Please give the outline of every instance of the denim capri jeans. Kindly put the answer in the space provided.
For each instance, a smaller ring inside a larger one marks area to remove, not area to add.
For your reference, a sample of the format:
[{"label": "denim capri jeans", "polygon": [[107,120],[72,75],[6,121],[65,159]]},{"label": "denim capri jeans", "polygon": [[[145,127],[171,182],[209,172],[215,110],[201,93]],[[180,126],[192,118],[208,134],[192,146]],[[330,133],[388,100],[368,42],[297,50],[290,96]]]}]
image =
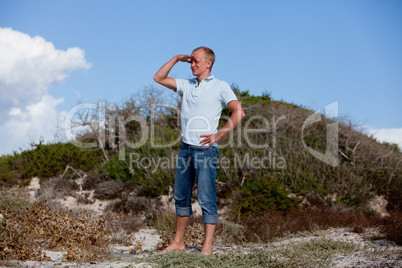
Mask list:
[{"label": "denim capri jeans", "polygon": [[216,185],[215,185],[218,163],[219,151],[217,146],[211,145],[208,149],[205,147],[189,145],[183,142],[178,156],[175,176],[174,189],[174,194],[176,213],[179,216],[189,216],[193,214],[191,203],[191,196],[194,183],[197,182],[197,196],[198,202],[202,210],[202,219],[203,223],[214,224],[218,223],[218,217],[216,201]]}]

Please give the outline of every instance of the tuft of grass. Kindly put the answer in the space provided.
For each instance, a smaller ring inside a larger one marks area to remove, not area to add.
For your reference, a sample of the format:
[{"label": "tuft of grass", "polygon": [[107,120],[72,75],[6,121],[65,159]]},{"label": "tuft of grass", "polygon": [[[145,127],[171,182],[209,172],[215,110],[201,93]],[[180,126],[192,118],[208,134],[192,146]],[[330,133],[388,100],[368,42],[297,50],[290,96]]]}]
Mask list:
[{"label": "tuft of grass", "polygon": [[236,254],[232,253],[228,254],[215,254],[210,256],[206,256],[199,254],[189,253],[185,251],[179,252],[170,252],[163,254],[155,255],[145,258],[131,260],[135,263],[152,263],[152,267],[187,267],[220,267],[224,268],[241,267],[286,267],[284,262],[271,257],[264,250],[249,254]]},{"label": "tuft of grass", "polygon": [[20,211],[28,208],[32,205],[29,201],[16,197],[6,194],[1,193],[0,198],[0,211],[7,210],[16,211]]},{"label": "tuft of grass", "polygon": [[323,238],[319,239],[314,239],[293,245],[285,246],[283,248],[265,249],[254,249],[249,253],[218,253],[210,256],[206,256],[196,253],[191,253],[186,251],[176,252],[170,252],[163,254],[158,254],[143,258],[137,258],[130,260],[135,263],[151,263],[153,267],[231,267],[319,267],[323,267],[331,265],[331,258],[336,254],[349,254],[359,249],[359,246],[353,243]]},{"label": "tuft of grass", "polygon": [[344,241],[340,241],[331,239],[323,238],[315,239],[307,241],[298,243],[294,245],[280,249],[277,253],[277,257],[283,258],[288,261],[287,267],[325,267],[331,265],[331,258],[336,254],[350,254],[355,251],[359,249],[359,246],[353,243]]},{"label": "tuft of grass", "polygon": [[160,231],[174,231],[176,226],[176,215],[174,212],[170,211],[161,211],[159,212],[158,212],[154,221],[153,222],[153,226]]},{"label": "tuft of grass", "polygon": [[216,234],[216,239],[217,241],[221,241],[224,243],[240,243],[245,241],[244,234],[245,227],[242,225],[229,221],[222,221],[217,225]]},{"label": "tuft of grass", "polygon": [[17,261],[8,261],[0,260],[0,267],[3,267],[18,268],[23,266]]},{"label": "tuft of grass", "polygon": [[304,254],[310,254],[318,256],[322,256],[322,254],[328,253],[332,254],[339,253],[350,253],[359,249],[359,245],[349,242],[343,241],[325,238],[321,238],[317,239],[312,239],[308,241],[302,242],[294,245],[287,250],[286,249],[286,254],[289,254],[289,252],[293,252],[297,255]]}]

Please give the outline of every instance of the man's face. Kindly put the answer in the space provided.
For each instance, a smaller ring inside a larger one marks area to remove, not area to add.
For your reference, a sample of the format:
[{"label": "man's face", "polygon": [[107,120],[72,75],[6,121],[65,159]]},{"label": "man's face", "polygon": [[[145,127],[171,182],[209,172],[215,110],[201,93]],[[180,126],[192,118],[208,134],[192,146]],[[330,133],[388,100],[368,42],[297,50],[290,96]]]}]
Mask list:
[{"label": "man's face", "polygon": [[212,62],[208,60],[207,59],[203,50],[198,50],[196,51],[195,51],[191,54],[193,57],[191,64],[191,69],[193,73],[193,75],[199,77],[203,75],[204,73],[209,71],[211,66]]}]

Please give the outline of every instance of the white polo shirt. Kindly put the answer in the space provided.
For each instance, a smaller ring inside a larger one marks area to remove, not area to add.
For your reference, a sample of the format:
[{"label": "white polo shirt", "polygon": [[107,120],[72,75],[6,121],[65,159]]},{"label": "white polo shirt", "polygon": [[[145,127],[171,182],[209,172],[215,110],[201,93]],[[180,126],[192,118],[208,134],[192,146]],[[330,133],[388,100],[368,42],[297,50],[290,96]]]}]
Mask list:
[{"label": "white polo shirt", "polygon": [[218,130],[219,121],[221,114],[223,108],[230,102],[238,99],[227,82],[216,79],[213,75],[201,81],[199,85],[198,84],[197,79],[175,79],[177,88],[177,92],[183,94],[181,109],[182,141],[190,145],[201,146],[200,141],[204,138],[200,138],[200,135],[207,134],[215,134]]}]

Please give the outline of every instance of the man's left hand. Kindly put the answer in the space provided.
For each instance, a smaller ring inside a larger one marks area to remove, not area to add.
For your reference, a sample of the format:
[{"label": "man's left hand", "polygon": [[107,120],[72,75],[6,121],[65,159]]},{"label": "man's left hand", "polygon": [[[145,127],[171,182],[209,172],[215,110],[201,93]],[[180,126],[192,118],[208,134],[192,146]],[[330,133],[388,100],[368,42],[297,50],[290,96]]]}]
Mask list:
[{"label": "man's left hand", "polygon": [[200,141],[200,144],[203,146],[207,144],[208,144],[207,149],[212,144],[219,141],[221,138],[219,134],[217,132],[216,134],[200,135],[200,138],[205,138]]}]

